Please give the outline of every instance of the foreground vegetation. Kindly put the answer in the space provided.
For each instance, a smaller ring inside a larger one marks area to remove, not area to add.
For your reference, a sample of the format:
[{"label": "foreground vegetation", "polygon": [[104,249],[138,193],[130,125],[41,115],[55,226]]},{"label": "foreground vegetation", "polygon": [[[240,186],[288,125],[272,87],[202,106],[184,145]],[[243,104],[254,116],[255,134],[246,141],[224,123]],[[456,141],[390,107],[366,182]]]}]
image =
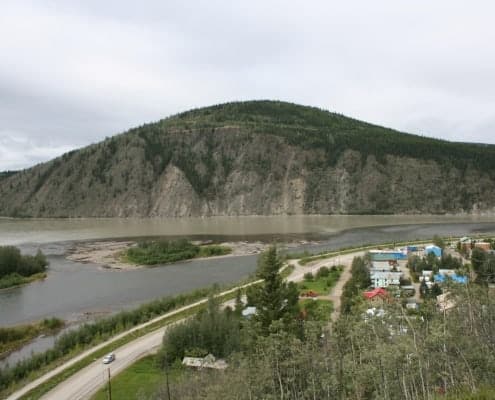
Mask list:
[{"label": "foreground vegetation", "polygon": [[47,260],[43,253],[39,250],[35,256],[26,255],[22,255],[19,249],[13,246],[0,246],[0,289],[16,286],[31,282],[31,281],[45,277],[44,273],[48,264]]},{"label": "foreground vegetation", "polygon": [[207,257],[225,255],[231,253],[230,247],[215,245],[208,245],[198,246],[185,239],[180,240],[142,241],[135,247],[129,248],[125,254],[125,259],[133,263],[143,265],[151,265],[164,264],[201,257]]},{"label": "foreground vegetation", "polygon": [[64,324],[62,320],[55,318],[48,318],[36,323],[11,327],[0,327],[0,359],[2,358],[10,352],[17,349],[38,336],[42,334],[53,334],[63,328]]},{"label": "foreground vegetation", "polygon": [[[190,399],[347,399],[430,400],[435,398],[462,399],[493,399],[495,376],[495,296],[484,284],[459,285],[448,281],[448,290],[455,307],[447,313],[439,313],[433,300],[425,300],[418,314],[406,312],[399,301],[382,304],[386,314],[380,317],[362,318],[368,306],[361,292],[369,286],[369,279],[364,258],[355,258],[352,266],[353,276],[344,289],[342,301],[343,313],[330,332],[326,331],[320,321],[301,321],[290,288],[277,278],[274,272],[278,263],[276,257],[265,255],[262,264],[266,281],[249,301],[260,311],[250,320],[241,319],[239,327],[232,323],[232,329],[219,329],[225,335],[209,342],[206,335],[217,328],[213,318],[207,313],[203,315],[205,332],[199,330],[196,342],[177,339],[187,337],[186,329],[174,339],[175,348],[194,349],[199,342],[202,353],[220,351],[212,344],[236,343],[227,350],[221,348],[229,363],[227,370],[219,372],[206,370],[189,371],[167,389],[164,384],[150,399],[167,399],[167,390],[171,391],[171,398]],[[168,352],[170,340],[165,336],[163,349],[168,364],[173,361],[173,354]],[[236,310],[227,311],[235,320]]]},{"label": "foreground vegetation", "polygon": [[[347,298],[350,305],[330,333],[326,331],[319,318],[302,318],[297,285],[284,283],[278,271],[282,263],[275,251],[271,250],[261,257],[258,276],[266,281],[257,288],[247,291],[247,304],[256,306],[259,311],[250,321],[239,317],[241,306],[239,297],[235,308],[222,311],[211,301],[207,310],[192,319],[193,329],[182,329],[172,343],[164,337],[164,347],[158,359],[165,369],[178,362],[182,355],[203,355],[208,352],[227,357],[230,367],[224,372],[201,371],[195,372],[186,371],[181,378],[171,384],[172,398],[190,399],[243,398],[328,399],[432,399],[446,392],[450,399],[463,399],[464,393],[480,393],[479,397],[468,396],[464,399],[484,399],[493,394],[491,386],[495,379],[495,343],[492,333],[495,328],[495,307],[494,296],[484,283],[459,286],[449,283],[449,291],[457,306],[453,311],[446,314],[437,314],[434,303],[426,301],[419,314],[411,316],[403,310],[399,303],[385,304],[386,317],[364,321],[362,314],[367,307],[360,290],[369,286],[369,277],[365,273],[365,258],[356,258],[353,263],[353,276],[348,287],[344,288],[343,305]],[[151,395],[141,393],[139,398],[166,399],[168,390],[164,384]]]}]

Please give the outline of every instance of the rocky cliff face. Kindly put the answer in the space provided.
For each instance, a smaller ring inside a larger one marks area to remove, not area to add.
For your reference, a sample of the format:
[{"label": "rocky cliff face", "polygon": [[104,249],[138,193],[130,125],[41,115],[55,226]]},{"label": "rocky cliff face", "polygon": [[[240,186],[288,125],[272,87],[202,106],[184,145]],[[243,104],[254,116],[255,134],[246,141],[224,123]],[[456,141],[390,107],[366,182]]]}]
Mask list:
[{"label": "rocky cliff face", "polygon": [[342,148],[330,163],[328,158],[333,149],[299,145],[281,135],[247,128],[243,124],[235,125],[220,121],[216,126],[200,127],[171,127],[161,123],[134,130],[7,177],[0,180],[0,216],[75,217],[177,217],[191,216],[372,213],[430,213],[495,212],[495,182],[492,172],[484,170],[469,162],[462,169],[453,162],[416,158],[394,154],[373,154],[351,148]]}]

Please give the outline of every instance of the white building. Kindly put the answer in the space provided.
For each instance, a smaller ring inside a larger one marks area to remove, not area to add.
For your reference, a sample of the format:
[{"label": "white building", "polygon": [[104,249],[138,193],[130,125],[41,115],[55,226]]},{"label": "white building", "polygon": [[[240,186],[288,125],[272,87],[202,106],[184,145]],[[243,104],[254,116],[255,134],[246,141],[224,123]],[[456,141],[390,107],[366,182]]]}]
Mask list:
[{"label": "white building", "polygon": [[370,268],[374,271],[383,271],[388,272],[392,270],[393,266],[389,261],[372,261],[372,268]]},{"label": "white building", "polygon": [[372,271],[370,275],[372,286],[376,288],[380,287],[385,288],[391,285],[400,285],[400,279],[403,273],[399,272],[390,272]]}]

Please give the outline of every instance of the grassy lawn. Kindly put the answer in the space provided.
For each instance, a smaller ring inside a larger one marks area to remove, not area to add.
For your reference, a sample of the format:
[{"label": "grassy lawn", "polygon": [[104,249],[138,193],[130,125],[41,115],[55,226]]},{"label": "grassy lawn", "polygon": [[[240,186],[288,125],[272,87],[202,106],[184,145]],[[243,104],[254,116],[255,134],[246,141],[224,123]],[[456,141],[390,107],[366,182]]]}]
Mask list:
[{"label": "grassy lawn", "polygon": [[342,267],[328,268],[323,267],[314,277],[310,274],[306,274],[304,280],[298,284],[299,289],[301,293],[312,291],[320,295],[327,295],[338,280],[342,272]]},{"label": "grassy lawn", "polygon": [[333,310],[333,304],[330,300],[314,299],[304,299],[299,302],[300,307],[301,311],[305,312],[306,316],[306,320],[328,322],[330,319],[330,317]]},{"label": "grassy lawn", "polygon": [[[157,389],[159,385],[165,382],[165,373],[155,362],[155,356],[151,355],[139,360],[119,374],[112,378],[111,382],[112,396],[113,399],[131,399],[146,398],[154,393]],[[108,387],[106,386],[94,395],[92,400],[108,400]]]}]

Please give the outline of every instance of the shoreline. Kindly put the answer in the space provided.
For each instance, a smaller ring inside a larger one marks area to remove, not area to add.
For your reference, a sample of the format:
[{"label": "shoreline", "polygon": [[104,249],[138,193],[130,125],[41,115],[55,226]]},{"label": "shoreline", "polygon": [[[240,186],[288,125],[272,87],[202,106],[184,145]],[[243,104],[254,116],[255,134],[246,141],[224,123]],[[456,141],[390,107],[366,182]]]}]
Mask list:
[{"label": "shoreline", "polygon": [[21,287],[27,285],[36,281],[43,280],[47,278],[47,272],[45,271],[46,272],[41,272],[30,276],[28,277],[22,277],[23,281],[10,286],[2,287],[0,287],[0,291],[6,291],[12,289]]}]

